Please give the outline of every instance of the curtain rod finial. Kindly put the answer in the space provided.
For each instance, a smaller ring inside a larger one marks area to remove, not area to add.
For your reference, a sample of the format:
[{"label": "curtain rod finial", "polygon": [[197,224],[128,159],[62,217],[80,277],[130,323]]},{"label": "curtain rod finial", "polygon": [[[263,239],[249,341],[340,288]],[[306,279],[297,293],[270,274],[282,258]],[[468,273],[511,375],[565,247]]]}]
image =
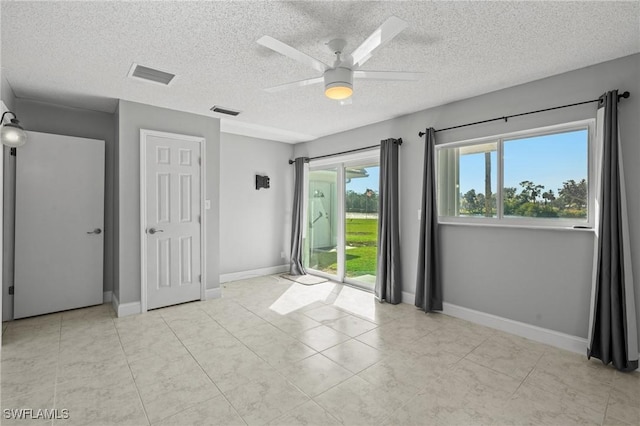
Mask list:
[{"label": "curtain rod finial", "polygon": [[624,93],[618,95],[618,99],[619,101],[621,97],[622,98],[628,99],[630,97],[630,93],[629,91],[625,91]]},{"label": "curtain rod finial", "polygon": [[423,137],[426,133],[421,131],[418,133],[419,137]]}]

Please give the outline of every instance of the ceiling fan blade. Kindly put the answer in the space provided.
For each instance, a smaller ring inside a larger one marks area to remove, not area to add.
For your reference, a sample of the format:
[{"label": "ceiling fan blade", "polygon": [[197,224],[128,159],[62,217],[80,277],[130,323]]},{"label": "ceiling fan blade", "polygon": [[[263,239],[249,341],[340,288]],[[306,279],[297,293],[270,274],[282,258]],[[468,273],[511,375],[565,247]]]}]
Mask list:
[{"label": "ceiling fan blade", "polygon": [[324,77],[318,77],[316,78],[308,79],[284,84],[264,89],[266,91],[271,93],[297,87],[302,87],[315,84],[324,83]]},{"label": "ceiling fan blade", "polygon": [[415,81],[424,75],[424,73],[418,72],[407,72],[385,71],[371,71],[357,70],[353,72],[354,78],[361,79],[376,80],[399,81]]},{"label": "ceiling fan blade", "polygon": [[377,29],[358,47],[352,52],[353,63],[354,67],[360,67],[371,57],[376,50],[383,46],[405,29],[409,25],[401,19],[394,16],[391,16]]},{"label": "ceiling fan blade", "polygon": [[290,46],[280,41],[269,36],[264,36],[257,40],[257,43],[272,50],[299,62],[307,65],[315,69],[320,72],[323,72],[330,67],[322,62]]}]

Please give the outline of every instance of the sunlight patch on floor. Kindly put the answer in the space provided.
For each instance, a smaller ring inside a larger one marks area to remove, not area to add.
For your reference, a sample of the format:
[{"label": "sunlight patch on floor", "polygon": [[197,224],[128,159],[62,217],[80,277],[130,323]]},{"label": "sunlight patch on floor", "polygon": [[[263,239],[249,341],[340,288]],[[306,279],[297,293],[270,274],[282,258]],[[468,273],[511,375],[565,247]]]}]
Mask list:
[{"label": "sunlight patch on floor", "polygon": [[279,314],[285,315],[309,305],[315,302],[325,302],[330,298],[331,294],[338,284],[328,282],[311,286],[307,286],[295,283],[291,286],[268,308]]},{"label": "sunlight patch on floor", "polygon": [[376,302],[373,294],[346,286],[344,286],[333,303],[333,305],[343,310],[359,316],[366,319],[373,320],[375,317],[376,308],[375,306]]}]

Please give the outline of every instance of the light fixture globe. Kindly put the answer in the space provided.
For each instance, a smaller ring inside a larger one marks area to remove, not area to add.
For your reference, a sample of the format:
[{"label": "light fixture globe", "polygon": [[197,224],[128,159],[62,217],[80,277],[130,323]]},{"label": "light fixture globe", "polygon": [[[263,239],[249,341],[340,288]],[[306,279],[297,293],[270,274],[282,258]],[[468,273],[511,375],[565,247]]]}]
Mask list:
[{"label": "light fixture globe", "polygon": [[333,83],[326,86],[325,91],[325,95],[329,98],[335,100],[343,100],[348,98],[353,94],[352,86],[344,83]]},{"label": "light fixture globe", "polygon": [[20,126],[19,122],[16,118],[10,119],[10,123],[3,124],[0,133],[0,140],[3,145],[10,147],[18,147],[23,145],[26,143],[27,137],[26,133],[22,127]]},{"label": "light fixture globe", "polygon": [[353,74],[352,70],[348,68],[339,67],[337,68],[327,70],[324,75],[325,89],[325,94],[329,99],[338,100],[348,99],[353,93]]}]

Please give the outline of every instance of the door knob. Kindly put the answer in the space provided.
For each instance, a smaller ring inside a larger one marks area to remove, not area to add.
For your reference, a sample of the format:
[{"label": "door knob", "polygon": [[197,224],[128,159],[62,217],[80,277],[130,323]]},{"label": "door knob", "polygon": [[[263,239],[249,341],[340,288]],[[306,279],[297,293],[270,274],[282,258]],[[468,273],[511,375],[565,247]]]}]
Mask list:
[{"label": "door knob", "polygon": [[100,228],[96,228],[92,231],[88,231],[87,234],[95,234],[97,235],[102,233],[102,230]]},{"label": "door knob", "polygon": [[165,232],[161,229],[151,228],[149,228],[147,232],[152,235],[154,235],[156,233],[161,232]]}]

